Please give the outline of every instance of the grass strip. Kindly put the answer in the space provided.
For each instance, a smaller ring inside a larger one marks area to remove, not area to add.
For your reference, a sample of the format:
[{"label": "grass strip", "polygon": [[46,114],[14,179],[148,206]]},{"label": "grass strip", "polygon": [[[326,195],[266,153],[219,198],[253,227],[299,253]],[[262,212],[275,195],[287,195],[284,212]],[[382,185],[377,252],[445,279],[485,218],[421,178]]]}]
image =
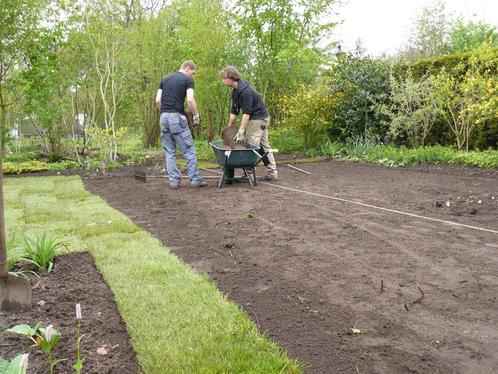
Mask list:
[{"label": "grass strip", "polygon": [[14,254],[16,245],[22,241],[21,234],[33,237],[48,231],[70,243],[69,251],[89,251],[94,257],[97,267],[114,294],[118,308],[126,325],[141,368],[147,373],[301,373],[300,365],[260,333],[244,311],[225,297],[207,277],[198,274],[169,251],[153,236],[139,228],[124,215],[108,206],[103,199],[86,192],[79,177],[38,177],[38,178],[5,179],[5,211],[8,238],[14,238],[14,244],[9,250],[9,256]]}]

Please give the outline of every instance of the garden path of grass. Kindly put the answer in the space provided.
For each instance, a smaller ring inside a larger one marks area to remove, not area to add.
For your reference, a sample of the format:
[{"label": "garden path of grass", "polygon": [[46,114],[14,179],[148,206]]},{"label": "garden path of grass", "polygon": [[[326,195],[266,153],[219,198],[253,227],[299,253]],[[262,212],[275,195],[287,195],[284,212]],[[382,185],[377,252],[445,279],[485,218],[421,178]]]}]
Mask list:
[{"label": "garden path of grass", "polygon": [[40,177],[5,179],[5,210],[8,239],[15,237],[14,244],[21,244],[23,235],[33,238],[45,231],[51,232],[69,242],[69,252],[88,251],[93,255],[98,269],[113,292],[120,313],[127,327],[139,364],[145,373],[295,373],[301,372],[299,364],[273,343],[261,335],[250,319],[238,306],[227,299],[208,278],[199,275],[175,256],[155,238],[138,227],[127,217],[108,206],[102,199],[85,191],[79,177]]}]

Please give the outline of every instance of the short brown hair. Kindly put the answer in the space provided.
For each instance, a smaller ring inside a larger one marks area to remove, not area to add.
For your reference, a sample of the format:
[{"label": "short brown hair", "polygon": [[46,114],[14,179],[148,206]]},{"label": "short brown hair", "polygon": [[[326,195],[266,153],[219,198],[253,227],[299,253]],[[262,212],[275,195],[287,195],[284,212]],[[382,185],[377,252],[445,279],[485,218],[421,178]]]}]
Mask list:
[{"label": "short brown hair", "polygon": [[182,70],[188,69],[187,68],[192,70],[196,70],[196,66],[194,62],[190,60],[188,60],[182,63],[181,67]]},{"label": "short brown hair", "polygon": [[241,76],[239,72],[234,66],[230,65],[226,67],[220,72],[220,77],[221,75],[222,79],[231,79],[235,81],[239,81],[241,78]]}]

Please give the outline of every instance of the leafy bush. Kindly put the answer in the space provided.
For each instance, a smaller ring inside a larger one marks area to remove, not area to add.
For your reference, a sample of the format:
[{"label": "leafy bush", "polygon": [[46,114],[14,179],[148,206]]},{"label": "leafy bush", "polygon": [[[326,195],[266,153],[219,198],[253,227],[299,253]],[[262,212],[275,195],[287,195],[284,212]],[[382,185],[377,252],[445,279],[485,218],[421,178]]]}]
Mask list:
[{"label": "leafy bush", "polygon": [[200,160],[210,160],[214,159],[214,155],[213,151],[210,146],[206,140],[196,140],[198,139],[194,140],[196,151],[197,158]]},{"label": "leafy bush", "polygon": [[383,105],[380,109],[390,118],[389,129],[389,135],[395,140],[407,139],[412,147],[425,146],[427,136],[437,119],[438,110],[433,93],[433,85],[431,77],[426,77],[415,81],[410,72],[402,81],[398,80],[392,76],[390,80],[391,92],[391,106]]},{"label": "leafy bush", "polygon": [[469,149],[473,147],[471,140],[476,138],[472,134],[487,129],[482,124],[489,123],[495,123],[498,116],[498,79],[497,75],[498,51],[494,49],[488,44],[484,44],[470,54],[466,66],[459,65],[450,71],[443,70],[437,74],[434,81],[436,89],[436,100],[443,118],[444,118],[453,134],[458,149]]},{"label": "leafy bush", "polygon": [[47,163],[42,161],[32,160],[34,161],[20,162],[5,162],[3,165],[3,170],[4,174],[17,174],[35,172],[51,170],[54,171],[58,171],[77,168],[80,166],[76,161],[69,160],[59,161],[61,162]]},{"label": "leafy bush", "polygon": [[304,149],[304,144],[303,139],[300,135],[295,127],[286,127],[288,128],[278,127],[280,128],[271,129],[269,130],[270,141],[273,147],[279,149],[279,152],[291,152],[300,151]]},{"label": "leafy bush", "polygon": [[414,148],[408,148],[404,146],[398,147],[394,145],[377,145],[359,138],[346,143],[333,142],[329,141],[319,148],[314,149],[309,152],[310,155],[315,156],[319,155],[354,161],[364,161],[377,163],[386,166],[400,166],[422,164],[459,164],[491,168],[498,168],[498,151],[491,149],[484,151],[475,151],[465,152],[442,146],[434,146]]},{"label": "leafy bush", "polygon": [[319,156],[332,157],[344,155],[343,154],[344,147],[343,144],[337,141],[333,141],[329,140],[326,143],[321,146],[320,147],[308,150],[307,154],[313,157]]},{"label": "leafy bush", "polygon": [[415,79],[419,79],[432,74],[437,74],[443,69],[447,71],[453,71],[458,66],[467,66],[468,60],[471,54],[469,51],[464,53],[460,53],[434,57],[421,59],[414,63],[400,62],[394,66],[394,73],[397,78],[405,76],[409,70]]},{"label": "leafy bush", "polygon": [[[281,130],[281,134],[287,131],[298,134],[302,138],[302,142],[305,148],[315,147],[321,144],[327,137],[332,121],[333,108],[335,104],[335,99],[331,92],[330,88],[325,85],[320,85],[316,84],[312,86],[303,85],[295,89],[295,93],[292,96],[284,95],[280,102],[283,118],[279,126],[283,127],[288,130]],[[276,135],[272,135],[274,140]]]},{"label": "leafy bush", "polygon": [[378,108],[389,103],[389,97],[390,87],[389,83],[390,73],[390,66],[388,62],[382,59],[373,59],[367,56],[363,56],[361,51],[357,51],[355,55],[348,55],[341,63],[334,65],[327,75],[330,81],[331,94],[334,99],[334,105],[329,114],[332,120],[329,134],[332,139],[344,141],[353,137],[364,136],[372,137],[380,140],[384,138],[387,131],[387,118]]},{"label": "leafy bush", "polygon": [[40,157],[40,156],[39,152],[33,151],[26,151],[22,152],[18,152],[8,153],[4,156],[4,161],[7,162],[11,162],[15,163],[24,162],[35,160]]},{"label": "leafy bush", "polygon": [[50,163],[48,165],[48,170],[57,171],[59,171],[69,169],[79,168],[80,166],[78,162],[71,160],[65,160],[60,162]]}]

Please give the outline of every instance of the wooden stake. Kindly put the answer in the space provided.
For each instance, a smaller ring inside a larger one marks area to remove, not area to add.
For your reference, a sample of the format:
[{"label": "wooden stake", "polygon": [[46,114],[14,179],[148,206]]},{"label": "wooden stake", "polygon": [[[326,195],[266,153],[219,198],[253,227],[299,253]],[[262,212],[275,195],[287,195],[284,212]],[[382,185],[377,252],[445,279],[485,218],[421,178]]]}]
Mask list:
[{"label": "wooden stake", "polygon": [[309,175],[311,175],[311,173],[299,168],[294,166],[290,164],[286,164],[287,167],[288,165],[288,167],[303,173]]}]

